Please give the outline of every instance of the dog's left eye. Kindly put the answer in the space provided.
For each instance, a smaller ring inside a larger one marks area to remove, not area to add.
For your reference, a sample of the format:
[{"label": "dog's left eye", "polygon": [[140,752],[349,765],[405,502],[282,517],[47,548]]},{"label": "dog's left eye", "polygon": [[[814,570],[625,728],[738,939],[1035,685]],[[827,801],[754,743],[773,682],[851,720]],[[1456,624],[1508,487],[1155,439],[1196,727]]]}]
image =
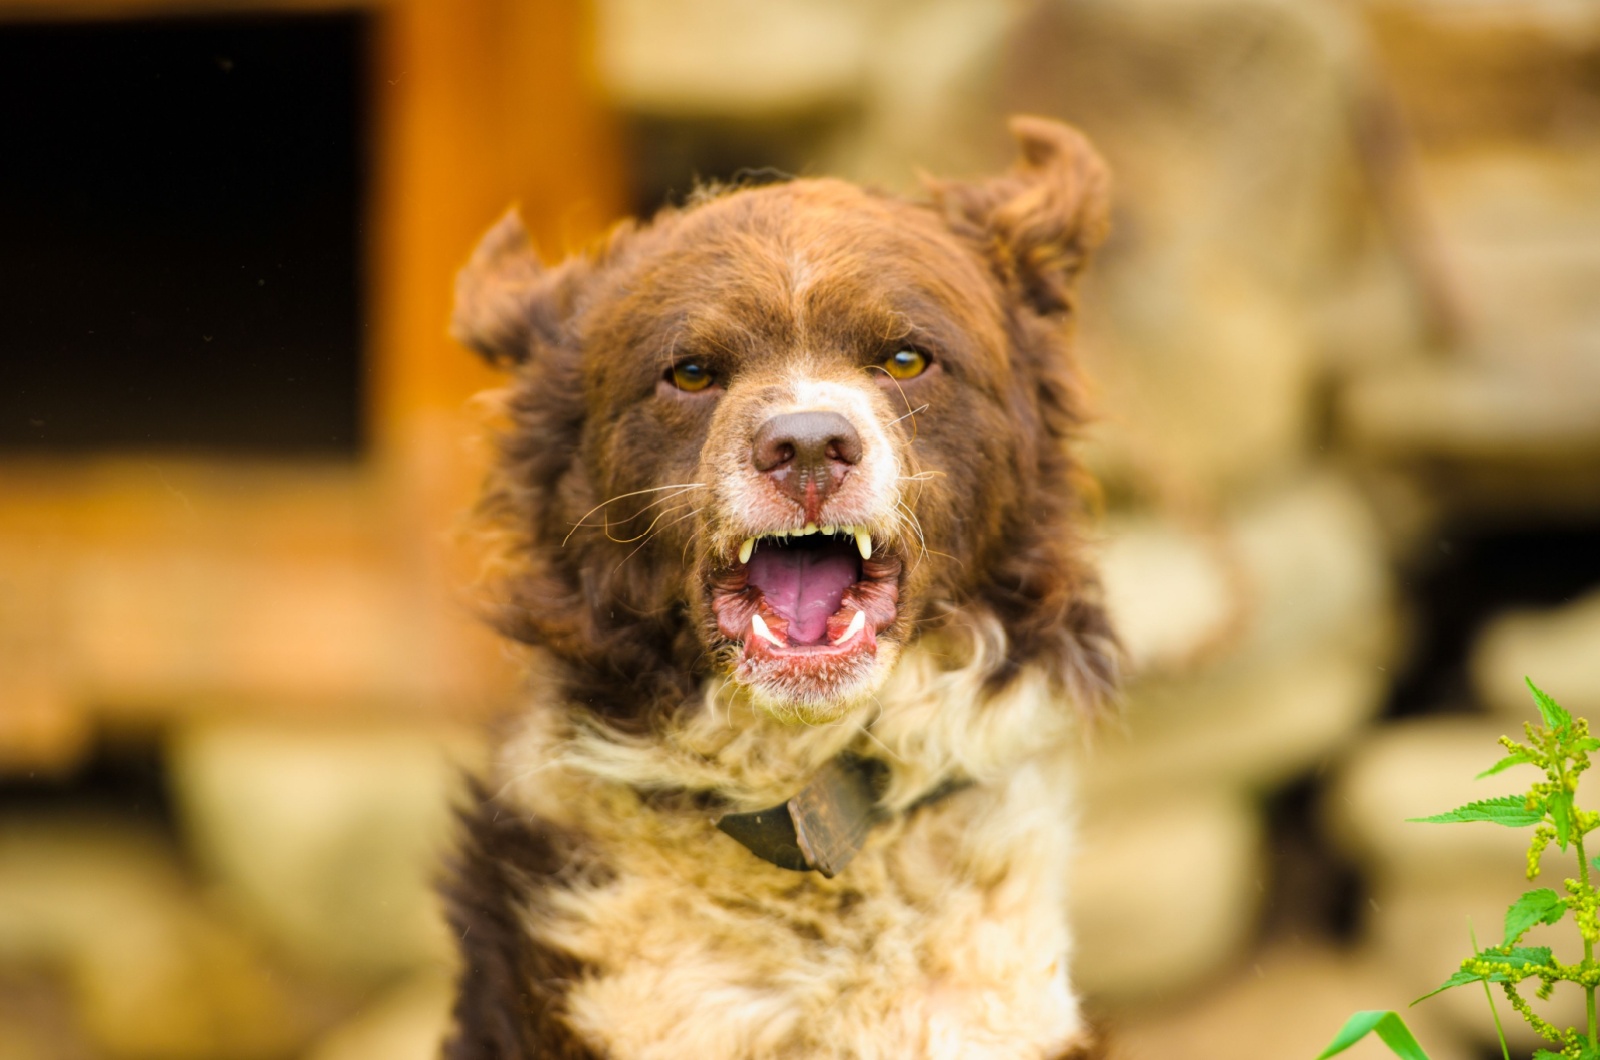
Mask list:
[{"label": "dog's left eye", "polygon": [[702,391],[711,385],[715,376],[702,362],[690,360],[674,365],[667,374],[668,381],[674,386],[683,391],[694,392]]},{"label": "dog's left eye", "polygon": [[889,376],[896,380],[907,380],[920,375],[927,369],[929,362],[927,356],[919,351],[911,349],[902,349],[886,358],[879,364]]}]

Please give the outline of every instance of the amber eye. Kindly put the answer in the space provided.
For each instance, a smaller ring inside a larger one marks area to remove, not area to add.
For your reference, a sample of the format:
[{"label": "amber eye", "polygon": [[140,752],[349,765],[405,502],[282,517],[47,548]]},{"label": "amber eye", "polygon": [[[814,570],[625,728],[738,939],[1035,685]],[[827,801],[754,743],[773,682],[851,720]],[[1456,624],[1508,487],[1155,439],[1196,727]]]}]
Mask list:
[{"label": "amber eye", "polygon": [[930,360],[922,353],[912,349],[901,349],[883,360],[880,365],[890,377],[896,380],[907,380],[920,375],[927,369]]},{"label": "amber eye", "polygon": [[703,363],[691,360],[679,363],[670,370],[668,377],[671,383],[679,389],[689,392],[702,391],[711,385],[714,380],[714,375]]}]

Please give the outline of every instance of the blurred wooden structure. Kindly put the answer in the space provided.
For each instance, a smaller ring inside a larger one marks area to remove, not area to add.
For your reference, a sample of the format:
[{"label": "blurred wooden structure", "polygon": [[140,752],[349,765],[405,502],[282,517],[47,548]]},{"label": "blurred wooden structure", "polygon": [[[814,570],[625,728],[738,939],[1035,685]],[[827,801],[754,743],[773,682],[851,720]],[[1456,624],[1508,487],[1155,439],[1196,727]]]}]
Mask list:
[{"label": "blurred wooden structure", "polygon": [[0,774],[70,769],[98,731],[146,730],[198,712],[453,717],[482,715],[507,701],[516,672],[470,616],[461,589],[471,578],[448,538],[469,506],[483,466],[482,426],[466,402],[497,379],[446,336],[453,275],[481,231],[514,200],[549,256],[595,235],[620,209],[622,177],[615,137],[589,68],[588,10],[581,0],[373,0],[367,4],[256,0],[0,0],[0,22],[368,10],[376,30],[367,86],[373,182],[366,219],[366,447],[357,461],[176,460],[137,453],[0,459]]}]

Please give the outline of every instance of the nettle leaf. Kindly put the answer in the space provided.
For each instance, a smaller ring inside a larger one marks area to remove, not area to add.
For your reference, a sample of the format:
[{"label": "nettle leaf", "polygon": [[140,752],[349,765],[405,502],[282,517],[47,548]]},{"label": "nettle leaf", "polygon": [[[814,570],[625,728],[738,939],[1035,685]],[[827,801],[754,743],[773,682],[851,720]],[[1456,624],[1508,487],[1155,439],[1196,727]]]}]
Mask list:
[{"label": "nettle leaf", "polygon": [[1562,1054],[1544,1049],[1537,1049],[1533,1055],[1532,1060],[1565,1060]]},{"label": "nettle leaf", "polygon": [[1570,818],[1571,796],[1565,793],[1556,793],[1548,800],[1546,805],[1555,827],[1557,844],[1562,851],[1566,851],[1571,831],[1571,822]]},{"label": "nettle leaf", "polygon": [[1475,779],[1480,779],[1497,774],[1517,765],[1526,764],[1536,764],[1534,759],[1526,753],[1518,751],[1513,753],[1498,761],[1492,766],[1476,775]]},{"label": "nettle leaf", "polygon": [[1553,924],[1560,920],[1567,908],[1568,900],[1552,889],[1542,888],[1524,893],[1506,912],[1504,945],[1511,946],[1525,933],[1538,923]]},{"label": "nettle leaf", "polygon": [[1540,823],[1544,817],[1543,809],[1528,809],[1525,796],[1512,795],[1473,802],[1446,813],[1407,820],[1423,823],[1452,823],[1484,821],[1510,827],[1524,827]]},{"label": "nettle leaf", "polygon": [[[1494,972],[1485,977],[1491,982],[1517,981],[1521,978],[1526,978],[1530,968],[1545,967],[1552,963],[1552,950],[1548,947],[1515,947],[1507,953],[1487,952],[1478,955],[1482,959],[1511,966],[1512,974]],[[1520,971],[1526,973],[1521,976],[1514,974]]]},{"label": "nettle leaf", "polygon": [[1414,1005],[1451,988],[1485,980],[1486,976],[1481,974],[1462,970],[1453,974],[1442,984],[1432,991],[1418,998],[1410,1004]]},{"label": "nettle leaf", "polygon": [[1553,730],[1560,731],[1571,724],[1572,719],[1569,713],[1532,682],[1529,678],[1525,677],[1525,682],[1532,693],[1546,726]]},{"label": "nettle leaf", "polygon": [[1397,1012],[1391,1011],[1368,1010],[1357,1012],[1350,1017],[1331,1043],[1315,1060],[1325,1060],[1347,1049],[1370,1033],[1376,1033],[1380,1040],[1397,1056],[1405,1060],[1430,1060]]}]

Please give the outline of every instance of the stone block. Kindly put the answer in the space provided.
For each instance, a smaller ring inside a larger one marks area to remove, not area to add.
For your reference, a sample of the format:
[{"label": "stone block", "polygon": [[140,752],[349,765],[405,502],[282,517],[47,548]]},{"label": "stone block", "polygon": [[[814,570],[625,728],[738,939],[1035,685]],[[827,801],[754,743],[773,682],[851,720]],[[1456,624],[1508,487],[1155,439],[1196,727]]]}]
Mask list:
[{"label": "stone block", "polygon": [[1381,886],[1450,886],[1463,879],[1493,881],[1510,902],[1526,888],[1523,883],[1528,832],[1481,823],[1447,825],[1414,823],[1407,820],[1443,812],[1473,801],[1519,792],[1537,776],[1528,766],[1478,781],[1473,778],[1504,755],[1496,739],[1509,728],[1501,719],[1454,716],[1434,716],[1390,723],[1371,732],[1354,748],[1332,778],[1321,807],[1333,841]]},{"label": "stone block", "polygon": [[1225,633],[1236,604],[1237,586],[1233,585],[1217,544],[1153,517],[1120,519],[1105,527],[1100,567],[1108,608],[1134,673],[1176,668],[1190,662]]},{"label": "stone block", "polygon": [[1365,658],[1334,648],[1236,666],[1218,667],[1193,678],[1139,682],[1127,692],[1122,729],[1101,734],[1085,757],[1084,780],[1093,791],[1125,792],[1152,788],[1164,790],[1222,785],[1256,792],[1287,782],[1333,757],[1379,710],[1387,690],[1387,676]]},{"label": "stone block", "polygon": [[452,731],[418,727],[352,728],[277,726],[265,723],[195,725],[177,732],[171,743],[173,785],[186,834],[200,864],[242,913],[303,961],[316,968],[357,976],[382,976],[448,958],[450,950],[433,890],[449,829],[450,803],[459,790],[460,763],[474,759],[475,742]]},{"label": "stone block", "polygon": [[1242,510],[1232,526],[1247,593],[1247,634],[1240,653],[1267,659],[1302,650],[1341,647],[1366,658],[1375,666],[1386,665],[1393,651],[1392,580],[1381,531],[1369,506],[1352,484],[1336,475],[1325,473],[1308,477]]},{"label": "stone block", "polygon": [[316,1016],[289,989],[249,936],[216,912],[186,881],[177,868],[177,853],[136,822],[90,818],[33,817],[0,820],[0,965],[9,968],[55,968],[64,974],[76,1022],[102,1055],[122,1060],[194,1060],[222,1056],[264,1060],[289,1054],[310,1035]]},{"label": "stone block", "polygon": [[596,9],[597,43],[602,79],[609,95],[624,107],[642,113],[688,117],[750,116],[840,105],[850,100],[859,87],[863,66],[871,54],[872,29],[884,4],[846,0],[775,0],[757,5],[734,0],[601,0]]},{"label": "stone block", "polygon": [[[1216,977],[1205,991],[1191,998],[1118,1011],[1107,1021],[1111,1060],[1285,1060],[1316,1057],[1353,1012],[1366,1009],[1399,1009],[1432,1060],[1473,1060],[1481,1054],[1449,1021],[1433,1010],[1404,1008],[1411,997],[1385,967],[1369,959],[1336,950],[1327,945],[1283,939],[1258,954],[1240,961],[1230,975]],[[1355,1060],[1392,1059],[1392,1054],[1371,1038],[1344,1054]]]},{"label": "stone block", "polygon": [[1090,801],[1085,811],[1080,848],[1074,863],[1071,893],[1071,917],[1075,935],[1074,978],[1082,990],[1101,1000],[1126,1000],[1183,990],[1203,981],[1240,954],[1254,931],[1256,910],[1262,893],[1261,824],[1258,811],[1245,799],[1216,791],[1135,803]]},{"label": "stone block", "polygon": [[1342,645],[1385,662],[1390,651],[1391,587],[1383,536],[1367,504],[1348,482],[1324,473],[1262,497],[1210,528],[1151,515],[1114,518],[1104,530],[1101,563],[1108,605],[1135,674],[1183,671],[1205,662],[1279,658],[1285,654]]},{"label": "stone block", "polygon": [[1593,592],[1567,605],[1545,610],[1516,610],[1497,617],[1488,624],[1473,647],[1469,663],[1477,696],[1505,719],[1502,723],[1512,735],[1520,734],[1520,722],[1537,718],[1533,700],[1523,680],[1526,676],[1571,712],[1586,717],[1600,732],[1600,592]]},{"label": "stone block", "polygon": [[454,985],[449,978],[437,972],[423,972],[413,977],[319,1039],[305,1055],[306,1060],[437,1060],[443,1040],[449,1028],[450,1011],[454,996]]}]

